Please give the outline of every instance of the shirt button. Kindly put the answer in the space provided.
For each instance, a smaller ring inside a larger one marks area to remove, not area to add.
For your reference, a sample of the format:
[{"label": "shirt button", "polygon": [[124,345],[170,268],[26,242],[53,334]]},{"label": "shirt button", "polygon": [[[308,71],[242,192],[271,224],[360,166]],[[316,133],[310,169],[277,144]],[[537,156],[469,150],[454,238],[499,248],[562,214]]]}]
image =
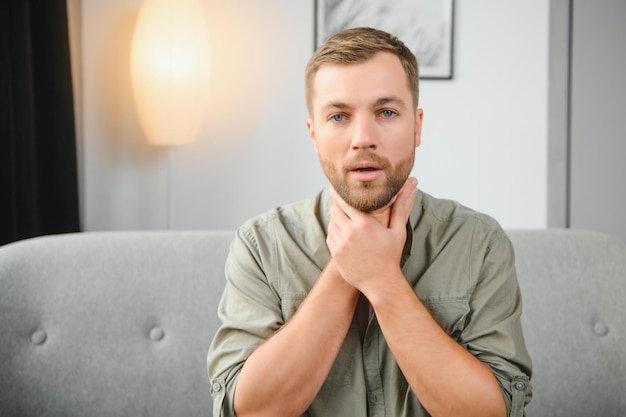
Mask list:
[{"label": "shirt button", "polygon": [[517,389],[519,391],[524,391],[526,387],[526,384],[524,382],[520,381],[519,381],[514,384],[515,389]]},{"label": "shirt button", "polygon": [[218,392],[221,391],[221,384],[217,382],[214,382],[212,386],[212,388],[214,392]]}]

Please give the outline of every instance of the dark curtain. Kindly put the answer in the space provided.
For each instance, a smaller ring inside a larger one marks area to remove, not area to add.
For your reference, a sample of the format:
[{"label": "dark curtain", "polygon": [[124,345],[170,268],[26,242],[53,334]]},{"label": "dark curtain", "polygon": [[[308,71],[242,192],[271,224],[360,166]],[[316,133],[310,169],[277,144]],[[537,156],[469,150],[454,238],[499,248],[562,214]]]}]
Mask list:
[{"label": "dark curtain", "polygon": [[40,235],[80,231],[78,192],[77,164],[66,0],[0,0],[0,123],[0,244]]}]

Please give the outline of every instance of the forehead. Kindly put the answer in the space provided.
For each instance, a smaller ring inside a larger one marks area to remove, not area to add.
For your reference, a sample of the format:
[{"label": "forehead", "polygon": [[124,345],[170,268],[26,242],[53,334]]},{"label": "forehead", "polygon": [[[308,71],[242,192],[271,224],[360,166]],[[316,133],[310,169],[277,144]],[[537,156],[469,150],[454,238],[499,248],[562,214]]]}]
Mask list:
[{"label": "forehead", "polygon": [[374,102],[383,97],[394,96],[408,101],[412,99],[411,92],[403,67],[398,57],[388,52],[379,52],[367,61],[353,64],[324,64],[319,68],[314,80],[313,87],[314,87],[313,104],[315,108],[319,108],[328,102],[340,102],[349,104],[365,102]]}]

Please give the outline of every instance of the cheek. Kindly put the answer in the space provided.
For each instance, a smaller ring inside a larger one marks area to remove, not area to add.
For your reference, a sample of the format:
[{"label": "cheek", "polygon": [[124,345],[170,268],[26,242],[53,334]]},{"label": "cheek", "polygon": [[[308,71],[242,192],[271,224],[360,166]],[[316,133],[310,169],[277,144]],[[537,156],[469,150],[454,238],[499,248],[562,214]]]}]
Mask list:
[{"label": "cheek", "polygon": [[405,135],[406,140],[398,141],[390,151],[390,157],[397,161],[404,160],[408,154],[413,154],[415,151],[415,144],[414,137],[406,138]]},{"label": "cheek", "polygon": [[318,131],[316,137],[316,147],[318,155],[331,159],[333,158],[340,157],[346,146],[339,136],[335,135],[325,134]]}]

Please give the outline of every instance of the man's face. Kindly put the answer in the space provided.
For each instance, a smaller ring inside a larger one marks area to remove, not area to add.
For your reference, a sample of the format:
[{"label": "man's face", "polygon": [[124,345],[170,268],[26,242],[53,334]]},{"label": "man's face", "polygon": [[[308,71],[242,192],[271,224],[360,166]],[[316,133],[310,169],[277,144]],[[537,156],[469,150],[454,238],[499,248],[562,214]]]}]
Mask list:
[{"label": "man's face", "polygon": [[339,195],[350,205],[364,212],[372,212],[388,205],[407,179],[413,167],[415,148],[420,144],[422,109],[415,110],[405,74],[399,59],[393,54],[380,52],[366,62],[347,65],[323,64],[318,71],[313,82],[312,113],[306,123],[324,172]]}]

